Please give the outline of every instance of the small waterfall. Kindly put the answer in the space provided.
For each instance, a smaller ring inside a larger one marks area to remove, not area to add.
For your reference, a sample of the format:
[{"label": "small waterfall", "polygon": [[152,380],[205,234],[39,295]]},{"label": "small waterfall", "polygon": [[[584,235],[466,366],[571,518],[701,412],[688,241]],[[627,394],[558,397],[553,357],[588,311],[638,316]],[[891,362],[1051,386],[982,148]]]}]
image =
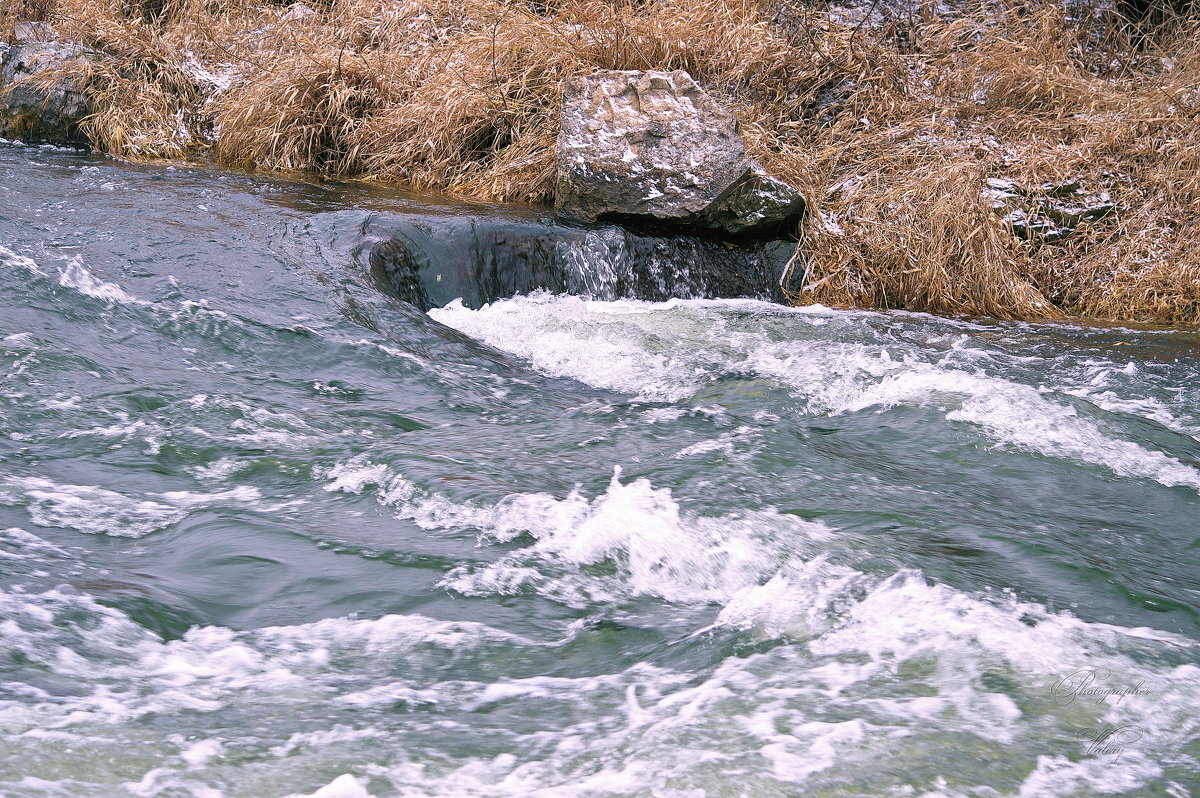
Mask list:
[{"label": "small waterfall", "polygon": [[685,235],[660,235],[615,225],[581,226],[555,219],[507,215],[415,214],[374,214],[363,227],[370,269],[381,289],[426,311],[461,297],[467,307],[479,307],[492,301],[541,289],[605,299],[635,298],[656,302],[671,298],[724,298],[739,297],[779,300],[778,277],[794,250],[792,242],[729,241]]}]

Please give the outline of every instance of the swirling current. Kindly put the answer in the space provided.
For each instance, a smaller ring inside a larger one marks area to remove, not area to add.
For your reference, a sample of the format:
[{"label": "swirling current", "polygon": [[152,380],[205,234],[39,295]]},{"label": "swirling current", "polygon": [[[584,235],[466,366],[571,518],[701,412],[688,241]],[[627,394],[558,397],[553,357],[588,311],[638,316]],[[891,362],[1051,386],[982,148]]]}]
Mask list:
[{"label": "swirling current", "polygon": [[0,144],[0,794],[14,798],[351,798],[401,796],[1186,796],[1200,794],[1200,339],[1196,332],[938,319],[918,314],[791,308],[750,300],[607,301],[537,292],[473,308],[456,301],[425,313],[379,291],[366,274],[361,235],[370,217],[422,203],[364,187],[304,185],[182,167],[125,165],[82,153]]}]

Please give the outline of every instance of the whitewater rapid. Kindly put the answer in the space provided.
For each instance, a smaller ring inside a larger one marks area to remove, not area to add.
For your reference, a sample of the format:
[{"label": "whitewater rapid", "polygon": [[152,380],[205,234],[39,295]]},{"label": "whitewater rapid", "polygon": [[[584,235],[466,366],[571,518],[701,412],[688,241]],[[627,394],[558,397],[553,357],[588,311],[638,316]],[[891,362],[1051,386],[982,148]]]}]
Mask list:
[{"label": "whitewater rapid", "polygon": [[1194,565],[1200,488],[1200,356],[1193,333],[940,319],[922,315],[785,307],[743,300],[603,301],[538,292],[471,309],[459,302],[422,314],[377,292],[353,254],[370,216],[319,188],[117,164],[73,153],[0,147],[6,204],[0,222],[0,796],[19,798],[387,798],[394,796],[918,796],[925,798],[1188,796],[1200,791],[1200,587]]}]

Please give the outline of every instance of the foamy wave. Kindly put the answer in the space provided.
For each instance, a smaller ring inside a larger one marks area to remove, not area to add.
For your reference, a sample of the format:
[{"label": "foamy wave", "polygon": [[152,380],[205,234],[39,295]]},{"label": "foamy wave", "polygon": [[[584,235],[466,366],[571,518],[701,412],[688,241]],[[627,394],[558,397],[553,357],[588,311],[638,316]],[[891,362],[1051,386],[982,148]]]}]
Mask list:
[{"label": "foamy wave", "polygon": [[223,481],[232,475],[248,467],[249,463],[229,457],[223,457],[206,465],[186,467],[186,470],[199,480],[216,482]]},{"label": "foamy wave", "polygon": [[[4,633],[0,638],[0,652],[20,652],[26,660],[59,675],[87,679],[126,680],[153,688],[114,699],[100,684],[93,693],[79,697],[70,711],[82,713],[72,721],[79,724],[87,719],[126,720],[161,711],[211,711],[244,691],[290,691],[320,678],[330,662],[331,652],[388,663],[398,656],[441,658],[448,652],[492,645],[535,645],[526,639],[475,622],[444,622],[417,615],[390,615],[371,620],[334,618],[297,626],[268,627],[245,633],[219,627],[194,627],[178,640],[165,642],[115,609],[108,608],[81,594],[56,590],[33,594],[0,591]],[[16,706],[0,704],[0,720],[33,719]]]},{"label": "foamy wave", "polygon": [[357,778],[350,774],[343,774],[328,784],[307,795],[293,794],[286,798],[375,798],[367,790],[365,786],[365,780]]},{"label": "foamy wave", "polygon": [[830,563],[824,554],[807,561],[793,558],[764,583],[745,586],[732,595],[717,618],[715,626],[752,631],[765,637],[801,640],[816,636],[830,627],[838,617],[838,611],[861,591],[865,591],[874,582],[864,574],[851,568]]},{"label": "foamy wave", "polygon": [[64,549],[20,528],[0,529],[0,559],[19,560],[43,560],[46,556],[65,555],[69,553]]},{"label": "foamy wave", "polygon": [[684,514],[668,489],[655,489],[645,478],[622,484],[618,466],[605,493],[590,501],[577,490],[560,499],[545,493],[513,493],[492,506],[465,505],[421,490],[388,467],[359,457],[336,465],[325,473],[327,490],[356,494],[377,485],[379,502],[393,507],[399,516],[426,528],[475,529],[483,541],[508,543],[527,535],[534,543],[482,568],[459,568],[446,575],[442,586],[470,595],[513,594],[529,589],[573,605],[634,595],[652,595],[674,601],[723,601],[778,569],[788,551],[815,550],[814,542],[829,540],[833,533],[823,525],[767,511],[712,518]]},{"label": "foamy wave", "polygon": [[751,427],[743,425],[731,431],[722,433],[714,439],[702,441],[684,448],[674,454],[674,459],[682,459],[699,456],[715,452],[722,452],[726,457],[734,458],[745,455],[738,453],[738,445],[754,439],[762,435],[761,431]]},{"label": "foamy wave", "polygon": [[[291,769],[314,761],[343,775],[324,784],[354,791],[367,771],[381,794],[507,796],[660,793],[669,784],[703,794],[728,785],[729,771],[755,772],[762,790],[784,792],[856,782],[858,794],[888,794],[886,761],[928,761],[929,746],[957,758],[956,772],[992,779],[984,760],[998,756],[1029,766],[1003,795],[1058,796],[1133,794],[1162,774],[1161,757],[1186,749],[1200,702],[1200,670],[1193,665],[1141,664],[1133,653],[1147,650],[1151,664],[1189,640],[1089,623],[1006,597],[986,599],[929,582],[911,570],[878,580],[814,557],[733,594],[712,630],[733,629],[805,641],[719,659],[696,673],[639,664],[615,672],[576,676],[508,676],[507,662],[520,662],[538,647],[556,651],[571,639],[539,643],[477,623],[445,622],[410,614],[369,620],[339,619],[241,632],[205,626],[167,643],[85,596],[55,591],[40,594],[0,593],[0,653],[14,651],[41,669],[94,685],[91,692],[34,705],[11,702],[0,705],[6,735],[51,725],[62,734],[106,724],[118,734],[141,728],[139,718],[215,712],[224,708],[308,718],[339,712],[371,713],[371,725],[331,724],[284,734],[264,755],[286,758]],[[442,758],[436,768],[407,754],[408,727],[458,729],[455,719],[512,711],[533,700],[554,706],[552,727],[540,721],[524,732],[501,730],[512,753],[474,757],[468,749]],[[146,795],[168,794],[226,755],[219,740],[177,740],[177,751],[140,782]],[[1053,680],[1081,667],[1105,669],[1115,689],[1141,684],[1138,694],[1068,703],[1053,700]],[[1070,730],[1104,724],[1135,725],[1140,734],[1118,761],[1083,755]],[[331,764],[321,756],[348,745],[357,769]],[[485,682],[462,677],[464,660],[473,660],[490,675]],[[401,705],[407,710],[402,728],[378,728]],[[984,794],[967,782],[940,794]],[[723,564],[705,559],[700,566],[720,570]],[[742,539],[736,526],[726,540]]]},{"label": "foamy wave", "polygon": [[[578,756],[603,756],[615,746],[625,752],[617,769],[570,771],[579,759],[567,754],[541,767],[512,761],[481,771],[477,761],[426,784],[427,794],[516,795],[552,782],[560,794],[588,794],[591,789],[645,791],[666,773],[693,785],[704,764],[688,757],[682,741],[704,737],[708,749],[725,751],[714,771],[766,760],[770,784],[819,785],[829,772],[837,784],[861,764],[874,772],[873,749],[910,761],[927,756],[927,739],[937,737],[939,748],[967,753],[980,745],[996,756],[1023,757],[1035,769],[1003,795],[1056,796],[1131,794],[1162,776],[1162,752],[1186,746],[1195,734],[1187,718],[1200,707],[1200,667],[1160,664],[1196,649],[1193,641],[1169,633],[1092,623],[1005,595],[975,595],[929,581],[919,572],[905,569],[890,576],[869,574],[832,561],[839,537],[826,528],[763,514],[703,519],[684,512],[668,493],[640,479],[623,484],[617,472],[606,492],[591,500],[582,495],[515,494],[490,507],[461,507],[447,515],[478,529],[484,543],[530,542],[488,566],[451,570],[442,585],[476,596],[533,592],[574,605],[643,596],[722,605],[714,624],[689,636],[737,634],[778,644],[759,655],[727,658],[702,680],[677,681],[680,674],[624,675],[626,723],[619,734],[600,737],[578,726],[560,729],[561,736],[580,739]],[[567,680],[553,684],[503,682],[488,687],[478,701],[585,699],[577,691],[590,690],[589,707],[611,696],[617,685]],[[419,491],[408,483],[401,500],[386,493],[400,479],[388,469],[360,458],[330,471],[330,488],[354,493],[373,485],[403,513],[414,514],[409,502]],[[1090,755],[1075,737],[1082,729],[1136,726],[1119,762]],[[403,682],[376,687],[353,699],[371,706],[396,701],[415,706],[444,703],[448,696]],[[1101,673],[1113,696],[1066,701],[1054,684],[1071,673],[1088,669]],[[388,776],[410,785],[414,771],[398,766]],[[977,794],[976,787],[947,788],[936,794]],[[717,717],[732,727],[726,735],[710,720]],[[982,768],[980,785],[993,778]]]},{"label": "foamy wave", "polygon": [[[225,437],[226,440],[237,444],[253,444],[282,449],[287,449],[320,439],[321,431],[298,414],[255,405],[233,397],[219,395],[197,394],[186,400],[192,411],[222,411],[227,416],[233,416],[226,424],[233,433]],[[201,435],[213,435],[210,431],[200,430]]]},{"label": "foamy wave", "polygon": [[[135,437],[145,442],[149,453],[156,454],[160,452],[163,438],[168,436],[169,432],[159,424],[152,421],[148,422],[140,419],[131,421],[127,413],[119,411],[113,414],[117,417],[117,423],[83,430],[71,430],[59,434],[58,437],[71,439],[87,437],[122,439],[127,442]],[[72,404],[64,407],[60,405],[59,409],[76,409]]]},{"label": "foamy wave", "polygon": [[19,254],[3,246],[0,246],[0,264],[9,267],[15,267],[23,269],[34,275],[39,275],[44,276],[44,273],[33,259]]},{"label": "foamy wave", "polygon": [[630,301],[598,303],[576,297],[539,294],[491,304],[477,311],[467,309],[460,300],[428,313],[434,319],[496,347],[528,359],[539,370],[550,375],[572,378],[595,386],[635,394],[643,398],[670,401],[687,397],[701,384],[685,364],[672,359],[668,347],[656,352],[654,337],[629,319],[652,312],[652,305]]},{"label": "foamy wave", "polygon": [[346,461],[340,462],[322,473],[325,478],[331,480],[324,486],[327,491],[360,494],[368,487],[375,485],[379,502],[394,508],[398,517],[411,521],[426,529],[483,528],[493,524],[494,511],[450,500],[437,494],[423,491],[400,474],[395,473],[385,465],[371,462],[362,454]]},{"label": "foamy wave", "polygon": [[[755,305],[753,310],[765,313],[758,330],[739,327],[735,314],[748,310],[744,301],[598,302],[540,294],[498,302],[474,311],[456,303],[430,313],[435,319],[497,347],[526,358],[539,370],[647,399],[678,400],[694,394],[701,386],[720,377],[748,375],[772,379],[801,400],[806,413],[828,415],[907,405],[934,406],[944,411],[948,420],[969,424],[997,443],[1047,456],[1098,465],[1122,477],[1147,479],[1200,491],[1200,471],[1169,455],[1124,439],[1033,387],[982,372],[989,358],[965,347],[967,335],[953,336],[944,355],[902,345],[890,340],[868,343],[837,341],[825,336],[805,340],[805,328],[817,329],[836,312],[815,314]],[[1144,402],[1105,397],[1100,405],[1161,419],[1163,411]],[[786,340],[777,340],[762,325],[781,324],[786,320]],[[726,440],[711,445],[725,449]]]},{"label": "foamy wave", "polygon": [[100,280],[85,267],[80,257],[74,256],[68,260],[65,266],[59,268],[59,285],[75,290],[84,295],[107,302],[125,304],[147,304],[134,297],[115,284]]},{"label": "foamy wave", "polygon": [[183,491],[154,494],[155,498],[134,498],[121,493],[96,486],[61,484],[42,478],[9,478],[0,489],[0,503],[25,505],[31,521],[38,526],[68,528],[87,534],[101,534],[116,537],[140,538],[183,520],[191,508],[231,503],[254,504],[262,497],[257,488],[242,486],[227,491],[210,494]]},{"label": "foamy wave", "polygon": [[886,378],[863,391],[838,410],[847,413],[874,407],[885,409],[898,404],[935,404],[950,408],[946,419],[976,425],[998,442],[1048,456],[1075,460],[1105,467],[1120,476],[1151,479],[1168,486],[1184,486],[1200,491],[1200,472],[1170,456],[1108,434],[1094,422],[1080,417],[1073,407],[1048,399],[1034,388],[1000,379],[951,370],[919,367]]},{"label": "foamy wave", "polygon": [[[443,585],[467,594],[513,593],[527,586],[570,604],[648,594],[673,601],[723,601],[777,569],[785,555],[781,526],[794,538],[786,545],[802,549],[804,540],[826,539],[831,533],[824,526],[766,512],[711,518],[683,514],[667,489],[655,489],[645,478],[622,484],[618,467],[606,492],[590,502],[577,491],[561,500],[542,494],[520,494],[508,497],[494,508],[482,526],[486,538],[508,542],[520,534],[530,534],[535,543],[479,570],[459,569],[447,575]],[[589,573],[602,564],[616,570],[609,576]]]},{"label": "foamy wave", "polygon": [[1154,421],[1167,428],[1200,442],[1200,427],[1179,418],[1162,402],[1151,397],[1126,398],[1117,394],[1112,390],[1097,390],[1089,388],[1065,388],[1064,392],[1081,398],[1106,411],[1122,413]]},{"label": "foamy wave", "polygon": [[[98,278],[88,270],[79,256],[71,256],[63,266],[58,267],[58,284],[86,296],[109,303],[132,304],[148,304],[124,291],[121,287]],[[21,268],[38,277],[45,277],[46,274],[34,260],[26,256],[20,255],[0,245],[0,265]]]},{"label": "foamy wave", "polygon": [[186,514],[182,509],[171,505],[146,499],[136,499],[117,492],[93,486],[75,485],[62,485],[42,478],[10,479],[7,484],[8,496],[0,495],[0,499],[8,504],[25,503],[32,522],[40,526],[70,528],[88,534],[102,534],[118,537],[139,538],[182,520]]}]

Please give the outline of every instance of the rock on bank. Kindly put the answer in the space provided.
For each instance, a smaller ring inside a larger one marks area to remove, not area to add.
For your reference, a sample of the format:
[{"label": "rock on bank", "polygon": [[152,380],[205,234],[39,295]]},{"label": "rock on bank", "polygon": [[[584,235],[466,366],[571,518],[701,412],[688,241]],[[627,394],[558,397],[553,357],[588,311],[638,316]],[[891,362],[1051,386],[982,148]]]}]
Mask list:
[{"label": "rock on bank", "polygon": [[23,22],[16,25],[16,41],[13,45],[0,44],[0,136],[31,142],[46,142],[85,146],[88,142],[80,130],[80,122],[90,111],[83,72],[75,69],[86,57],[80,45],[59,39],[47,23]]},{"label": "rock on bank", "polygon": [[702,232],[767,237],[792,235],[804,209],[804,199],[796,189],[770,176],[748,158],[733,115],[720,107],[685,71],[602,71],[565,81],[557,151],[556,206],[562,213],[584,221],[633,220]]}]

